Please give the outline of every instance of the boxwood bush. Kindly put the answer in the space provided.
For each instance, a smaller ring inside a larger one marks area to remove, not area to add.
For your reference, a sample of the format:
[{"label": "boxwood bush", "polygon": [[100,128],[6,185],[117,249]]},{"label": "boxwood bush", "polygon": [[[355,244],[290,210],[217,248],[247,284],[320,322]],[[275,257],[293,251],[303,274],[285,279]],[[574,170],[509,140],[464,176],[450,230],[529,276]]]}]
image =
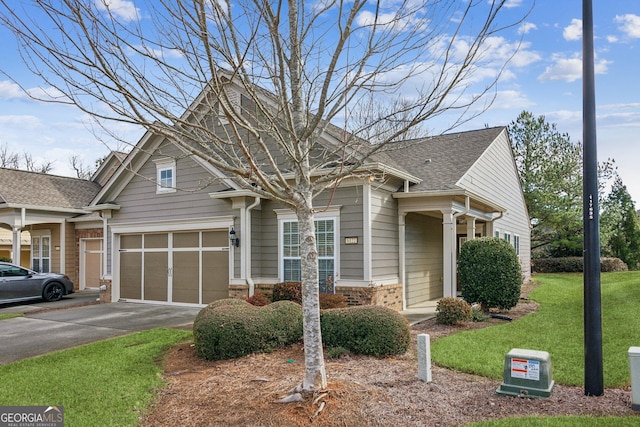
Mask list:
[{"label": "boxwood bush", "polygon": [[408,322],[402,315],[388,308],[377,306],[357,306],[353,307],[325,310],[321,312],[321,327],[324,344],[329,348],[335,348],[342,347],[355,354],[369,355],[379,357],[406,353],[410,342],[410,331]]},{"label": "boxwood bush", "polygon": [[290,301],[280,301],[262,307],[254,306],[245,301],[237,299],[224,299],[213,302],[199,312],[193,324],[193,333],[196,353],[199,357],[210,360],[215,360],[235,358],[257,352],[270,352],[282,347],[299,341],[302,336],[302,306]]},{"label": "boxwood bush", "polygon": [[459,260],[459,278],[462,289],[462,296],[469,303],[479,303],[484,311],[494,308],[507,310],[517,305],[520,296],[522,281],[522,275],[518,257],[512,245],[506,240],[493,237],[487,237],[469,240],[461,246]]}]

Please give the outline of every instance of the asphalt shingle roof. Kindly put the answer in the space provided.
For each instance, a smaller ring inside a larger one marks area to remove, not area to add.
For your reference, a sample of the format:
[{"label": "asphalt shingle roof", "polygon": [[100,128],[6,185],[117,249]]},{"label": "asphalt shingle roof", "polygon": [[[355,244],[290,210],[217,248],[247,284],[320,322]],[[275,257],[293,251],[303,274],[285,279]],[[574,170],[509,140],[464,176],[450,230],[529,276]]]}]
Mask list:
[{"label": "asphalt shingle roof", "polygon": [[100,189],[100,185],[94,182],[80,179],[12,169],[0,168],[0,203],[6,203],[10,205],[26,205],[33,206],[78,209],[88,205]]},{"label": "asphalt shingle roof", "polygon": [[422,179],[422,182],[411,187],[411,191],[438,191],[458,189],[457,183],[505,128],[501,127],[495,127],[471,131],[454,133],[425,138],[403,141],[390,144],[386,153],[390,157],[405,170],[411,174]]}]

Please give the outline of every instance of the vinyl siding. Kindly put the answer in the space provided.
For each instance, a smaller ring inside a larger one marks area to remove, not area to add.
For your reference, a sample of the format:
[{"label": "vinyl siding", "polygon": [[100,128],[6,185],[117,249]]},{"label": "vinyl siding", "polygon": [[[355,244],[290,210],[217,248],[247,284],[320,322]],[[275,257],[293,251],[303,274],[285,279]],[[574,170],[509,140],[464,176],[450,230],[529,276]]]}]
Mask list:
[{"label": "vinyl siding", "polygon": [[529,280],[531,268],[530,263],[530,229],[529,218],[516,167],[512,155],[510,143],[505,130],[492,144],[461,179],[458,183],[461,187],[469,190],[507,209],[502,218],[495,221],[494,228],[500,230],[501,238],[505,231],[511,234],[513,240],[514,235],[520,235],[520,261],[525,280]]},{"label": "vinyl siding", "polygon": [[[343,187],[332,193],[328,191],[322,193],[314,199],[314,205],[319,212],[326,206],[341,206],[340,213],[340,229],[339,242],[340,264],[339,278],[362,280],[363,276],[363,262],[362,191],[362,187]],[[252,273],[253,277],[272,278],[278,278],[278,223],[277,216],[274,210],[284,207],[271,201],[262,201],[261,211],[255,211],[253,218],[254,236],[258,237],[254,240],[252,252],[254,257],[252,261],[254,269]],[[344,245],[344,236],[358,236],[358,245]],[[256,226],[259,221],[259,236]]]},{"label": "vinyl siding", "polygon": [[389,193],[378,190],[378,191],[373,190],[371,198],[371,228],[372,250],[372,276],[373,280],[381,280],[398,276],[399,266],[398,215],[397,202]]},{"label": "vinyl siding", "polygon": [[225,200],[214,200],[209,197],[208,193],[223,189],[223,186],[215,182],[205,188],[201,188],[206,184],[211,175],[206,171],[191,158],[179,158],[176,162],[176,192],[156,194],[156,166],[152,160],[164,158],[168,156],[180,156],[178,149],[173,146],[163,146],[162,151],[164,156],[155,155],[143,165],[137,175],[133,177],[129,183],[118,196],[115,202],[121,206],[120,211],[115,211],[109,225],[124,223],[210,217],[234,214],[230,202]]},{"label": "vinyl siding", "polygon": [[443,294],[443,251],[442,247],[443,231],[441,219],[413,213],[408,213],[405,219],[406,245],[405,259],[406,265],[406,273],[407,305],[410,306],[441,298]]}]

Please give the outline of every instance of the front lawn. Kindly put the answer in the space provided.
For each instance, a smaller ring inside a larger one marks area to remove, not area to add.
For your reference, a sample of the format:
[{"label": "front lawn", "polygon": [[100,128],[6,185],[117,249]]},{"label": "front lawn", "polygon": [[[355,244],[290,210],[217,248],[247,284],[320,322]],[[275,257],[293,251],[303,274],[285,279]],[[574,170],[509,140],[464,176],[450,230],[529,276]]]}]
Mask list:
[{"label": "front lawn", "polygon": [[[583,300],[583,279],[581,274],[540,274],[534,277],[541,285],[530,294],[530,298],[540,303],[540,310],[511,323],[452,335],[435,341],[432,346],[432,355],[434,363],[454,369],[499,379],[503,376],[504,357],[513,348],[519,348],[546,351],[551,355],[553,378],[557,383],[569,385],[584,385]],[[601,277],[603,332],[603,361],[604,383],[606,387],[621,387],[629,385],[630,379],[627,351],[630,346],[640,346],[638,306],[640,302],[640,272],[603,273]]]},{"label": "front lawn", "polygon": [[0,366],[0,405],[8,406],[64,406],[66,426],[136,426],[141,411],[148,407],[158,389],[163,385],[162,370],[158,362],[165,351],[177,343],[191,337],[191,331],[168,329],[155,329],[57,352]]}]

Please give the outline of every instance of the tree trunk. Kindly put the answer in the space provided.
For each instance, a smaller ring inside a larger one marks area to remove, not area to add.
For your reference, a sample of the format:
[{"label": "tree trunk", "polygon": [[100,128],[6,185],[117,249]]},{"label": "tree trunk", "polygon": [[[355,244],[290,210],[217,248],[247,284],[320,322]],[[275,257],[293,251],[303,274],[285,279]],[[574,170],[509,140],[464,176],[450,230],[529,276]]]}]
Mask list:
[{"label": "tree trunk", "polygon": [[305,375],[302,388],[307,391],[315,390],[319,386],[326,389],[326,378],[320,322],[318,263],[318,257],[315,239],[315,227],[313,211],[311,207],[298,210],[298,216],[300,237],[302,294],[303,314],[303,331],[305,362]]}]

